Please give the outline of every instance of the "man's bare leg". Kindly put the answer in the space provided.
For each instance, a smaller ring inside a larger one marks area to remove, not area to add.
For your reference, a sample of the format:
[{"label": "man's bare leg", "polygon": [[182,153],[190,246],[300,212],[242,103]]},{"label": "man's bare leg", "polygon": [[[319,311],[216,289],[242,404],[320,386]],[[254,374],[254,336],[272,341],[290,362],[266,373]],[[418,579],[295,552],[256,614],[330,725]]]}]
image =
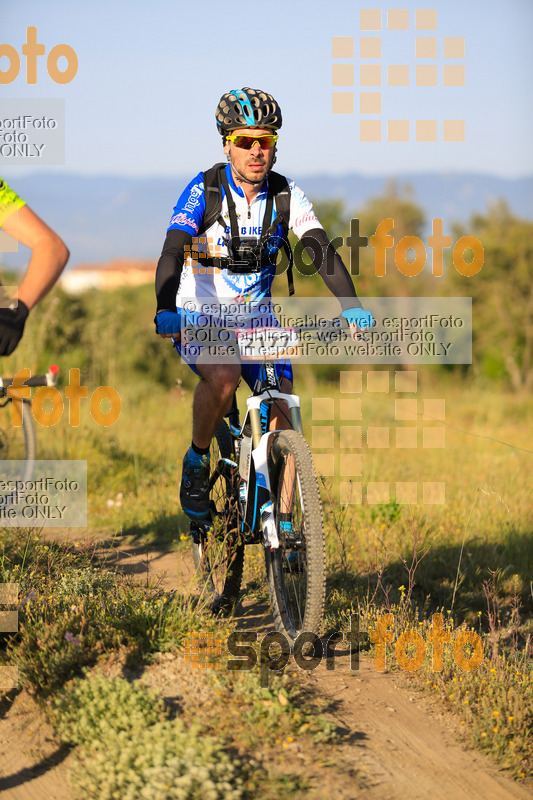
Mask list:
[{"label": "man's bare leg", "polygon": [[[218,426],[231,407],[234,393],[240,379],[241,373],[240,365],[227,363],[223,364],[202,364],[199,358],[196,365],[200,376],[200,380],[196,388],[193,401],[193,443],[200,448],[208,448]],[[280,403],[278,407],[273,403],[271,414],[270,430],[283,430],[292,428],[288,407],[285,403]],[[288,394],[292,391],[292,384],[288,379],[283,378],[280,385],[281,391]]]},{"label": "man's bare leg", "polygon": [[[235,391],[241,376],[240,364],[225,363],[221,364],[202,363],[199,358],[196,365],[201,379],[196,388],[193,401],[193,443],[199,449],[208,450],[217,428],[224,416],[230,409]],[[280,512],[290,513],[294,488],[294,463],[290,457],[285,470],[284,483],[286,487],[282,492]],[[291,429],[291,425],[288,407],[285,403],[280,403],[278,407],[272,406],[270,430],[280,430]],[[292,389],[292,383],[284,378],[280,383],[281,392],[290,393]]]},{"label": "man's bare leg", "polygon": [[[292,428],[288,406],[285,402],[272,403],[271,409],[270,422],[270,430],[284,430]],[[287,378],[283,378],[280,382],[280,391],[287,394],[292,393],[292,383]]]},{"label": "man's bare leg", "polygon": [[193,402],[193,434],[192,445],[184,456],[180,492],[180,501],[184,512],[192,519],[205,519],[209,514],[209,448],[214,434],[224,415],[230,408],[234,391],[240,379],[240,366],[233,363],[202,363],[201,355],[196,364],[200,379],[195,391]]},{"label": "man's bare leg", "polygon": [[196,366],[200,375],[200,380],[196,388],[193,401],[193,442],[199,448],[208,449],[213,436],[224,416],[230,409],[234,392],[238,384],[241,374],[240,365],[227,363],[221,364],[202,364],[199,359]]}]

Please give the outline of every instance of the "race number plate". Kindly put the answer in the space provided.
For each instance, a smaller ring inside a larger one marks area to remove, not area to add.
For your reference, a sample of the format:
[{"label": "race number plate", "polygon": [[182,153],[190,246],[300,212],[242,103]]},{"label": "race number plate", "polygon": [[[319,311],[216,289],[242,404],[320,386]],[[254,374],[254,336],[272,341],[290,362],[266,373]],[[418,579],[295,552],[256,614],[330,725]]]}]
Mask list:
[{"label": "race number plate", "polygon": [[293,328],[273,327],[262,327],[253,329],[237,329],[237,338],[241,359],[251,361],[268,361],[280,359],[294,359],[299,357],[299,344],[297,332]]}]

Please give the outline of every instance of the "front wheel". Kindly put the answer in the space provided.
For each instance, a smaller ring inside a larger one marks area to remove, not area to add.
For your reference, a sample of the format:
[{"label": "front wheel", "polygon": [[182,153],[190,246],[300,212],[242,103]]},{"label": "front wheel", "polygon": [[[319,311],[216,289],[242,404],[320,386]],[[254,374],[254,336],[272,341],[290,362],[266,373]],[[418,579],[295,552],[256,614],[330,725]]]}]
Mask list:
[{"label": "front wheel", "polygon": [[280,544],[279,549],[265,549],[267,576],[272,608],[276,629],[293,640],[303,631],[317,633],[322,622],[325,598],[325,549],[323,515],[318,484],[313,465],[311,452],[305,439],[296,431],[288,430],[279,433],[274,440],[269,458],[269,471],[271,490],[275,508],[276,527]]}]

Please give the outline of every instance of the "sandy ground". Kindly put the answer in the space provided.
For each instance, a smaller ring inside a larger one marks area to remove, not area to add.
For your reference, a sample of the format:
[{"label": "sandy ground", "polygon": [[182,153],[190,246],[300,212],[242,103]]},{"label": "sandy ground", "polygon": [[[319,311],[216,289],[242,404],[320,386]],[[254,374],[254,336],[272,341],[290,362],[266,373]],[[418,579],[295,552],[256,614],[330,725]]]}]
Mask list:
[{"label": "sandy ground", "polygon": [[[442,710],[436,701],[419,692],[407,674],[377,673],[372,658],[361,658],[359,670],[351,671],[348,655],[337,661],[334,671],[326,671],[324,665],[302,677],[327,706],[326,715],[336,723],[342,734],[342,743],[331,748],[331,759],[339,766],[318,767],[296,742],[284,755],[289,767],[296,764],[309,775],[311,788],[306,794],[307,798],[323,798],[325,794],[372,800],[487,800],[526,800],[533,797],[533,791],[510,780],[479,752],[465,750],[458,741],[459,724],[456,718]],[[67,781],[70,753],[53,739],[52,732],[30,698],[22,693],[12,707],[0,707],[0,796],[6,800],[69,800],[73,796]],[[168,589],[191,580],[191,561],[188,555],[152,550],[149,556],[139,548],[122,547],[112,558],[143,580],[158,577]],[[158,689],[176,705],[187,701],[187,696],[201,697],[203,676],[179,657],[162,654],[143,674],[142,680]],[[269,624],[268,610],[247,602],[241,612],[241,627],[267,628]],[[121,672],[118,663],[114,673]]]}]

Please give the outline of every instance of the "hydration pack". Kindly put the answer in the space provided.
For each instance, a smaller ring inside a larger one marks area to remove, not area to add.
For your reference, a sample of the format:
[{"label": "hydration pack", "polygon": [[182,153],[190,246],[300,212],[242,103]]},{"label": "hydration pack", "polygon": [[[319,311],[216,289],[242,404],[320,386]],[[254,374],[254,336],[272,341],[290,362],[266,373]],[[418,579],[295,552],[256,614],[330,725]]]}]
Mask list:
[{"label": "hydration pack", "polygon": [[[222,206],[222,186],[227,199],[230,227],[231,246],[234,258],[213,257],[202,263],[206,265],[210,265],[236,273],[260,272],[264,267],[272,264],[272,257],[281,248],[269,246],[269,238],[277,236],[276,231],[280,225],[283,231],[281,245],[288,258],[287,278],[290,296],[294,294],[293,273],[293,255],[288,240],[290,212],[290,189],[286,178],[280,174],[272,171],[268,173],[268,186],[267,199],[261,235],[258,240],[240,239],[239,229],[235,205],[227,179],[224,163],[218,163],[204,173],[205,210],[202,224],[199,230],[199,236],[211,227],[217,221],[225,230],[227,226],[221,214]],[[271,223],[275,199],[276,205],[276,216]]]}]

